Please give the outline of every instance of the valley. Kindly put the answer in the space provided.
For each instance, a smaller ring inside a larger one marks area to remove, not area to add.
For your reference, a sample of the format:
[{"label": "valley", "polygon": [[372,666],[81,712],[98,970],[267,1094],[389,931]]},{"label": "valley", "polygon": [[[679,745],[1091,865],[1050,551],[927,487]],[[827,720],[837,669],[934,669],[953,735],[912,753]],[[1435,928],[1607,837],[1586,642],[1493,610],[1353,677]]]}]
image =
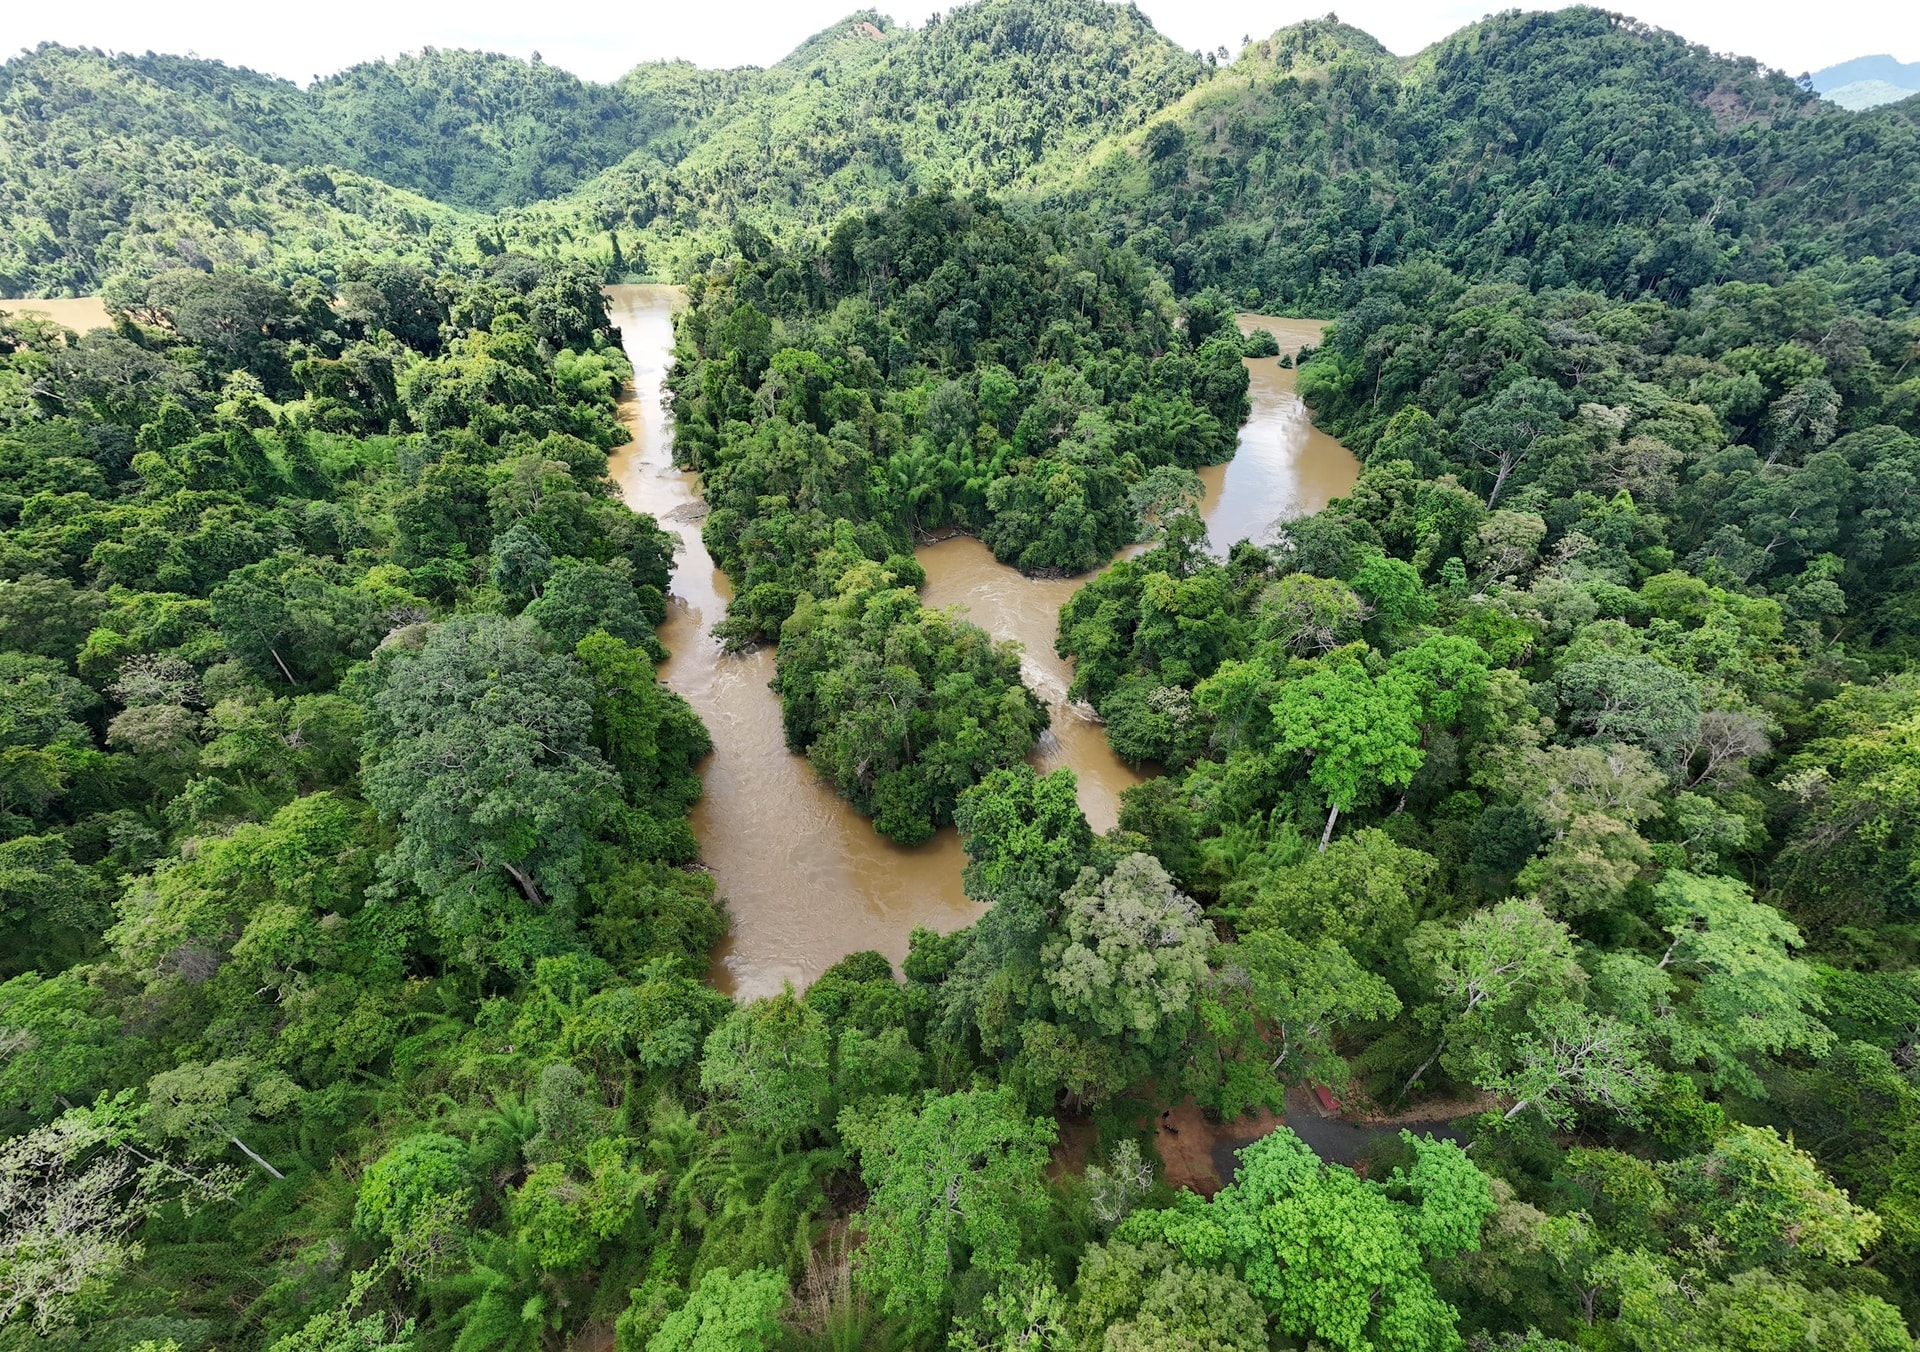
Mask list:
[{"label": "valley", "polygon": [[[1920,1297],[1920,110],[1883,56],[1802,78],[1588,5],[1490,14],[1409,55],[1330,15],[1190,52],[1134,7],[1095,0],[976,0],[911,21],[860,10],[763,68],[648,60],[601,84],[542,61],[435,44],[295,83],[200,56],[44,44],[0,61],[0,1352],[1913,1352]],[[730,0],[701,17],[726,34],[754,17]]]},{"label": "valley", "polygon": [[[661,669],[662,680],[688,700],[715,736],[715,752],[702,770],[706,792],[690,818],[719,891],[729,904],[734,927],[715,955],[715,984],[741,999],[776,994],[785,982],[801,988],[847,954],[870,948],[900,962],[914,927],[950,932],[973,922],[978,908],[961,890],[962,851],[953,828],[911,849],[881,837],[781,742],[770,651],[729,654],[706,631],[724,614],[731,587],[699,539],[703,508],[696,476],[675,468],[667,448],[671,432],[657,383],[671,355],[674,288],[626,286],[610,289],[610,313],[635,371],[635,392],[624,406],[635,438],[615,456],[610,470],[630,506],[658,518],[680,541],[661,639],[675,655]],[[1046,702],[1052,722],[1030,760],[1041,774],[1065,767],[1076,775],[1079,806],[1097,831],[1117,824],[1120,793],[1144,777],[1113,754],[1092,711],[1065,698],[1072,669],[1052,652],[1059,608],[1087,579],[1032,580],[997,562],[976,539],[958,534],[915,551],[927,575],[921,597],[931,608],[959,607],[992,635],[1022,645],[1021,676]],[[1246,358],[1254,404],[1233,460],[1207,471],[1201,514],[1222,547],[1234,540],[1268,535],[1276,522],[1312,511],[1351,486],[1359,466],[1344,448],[1314,429],[1292,387],[1292,374],[1269,359]],[[1274,331],[1289,353],[1319,337],[1321,324],[1243,315],[1241,326]]]}]

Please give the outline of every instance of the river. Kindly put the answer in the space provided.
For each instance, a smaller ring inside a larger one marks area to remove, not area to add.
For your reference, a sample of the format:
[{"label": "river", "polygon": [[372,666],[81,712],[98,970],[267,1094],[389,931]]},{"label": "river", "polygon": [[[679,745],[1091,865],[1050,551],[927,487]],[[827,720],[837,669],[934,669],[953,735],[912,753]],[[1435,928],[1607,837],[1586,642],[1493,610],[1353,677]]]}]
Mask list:
[{"label": "river", "polygon": [[[978,917],[959,885],[964,855],[951,827],[912,850],[890,843],[785,747],[777,698],[767,686],[773,674],[772,649],[728,655],[707,631],[724,615],[731,586],[701,542],[699,480],[673,467],[661,383],[671,352],[674,287],[609,287],[610,311],[637,374],[624,411],[635,440],[615,452],[610,470],[630,507],[653,515],[681,540],[661,639],[672,655],[660,676],[696,709],[712,733],[716,751],[702,769],[706,793],[691,815],[704,858],[730,908],[734,929],[716,952],[711,978],[720,988],[745,999],[776,992],[784,981],[801,987],[841,956],[874,948],[898,964],[916,925],[948,933]],[[1064,700],[1072,669],[1052,650],[1059,608],[1088,578],[1032,580],[999,563],[975,539],[958,537],[916,551],[928,577],[922,596],[930,606],[959,605],[988,632],[1024,645],[1023,675],[1049,706],[1054,721],[1031,760],[1041,770],[1070,765],[1079,777],[1081,804],[1096,831],[1116,824],[1120,792],[1144,777],[1114,757],[1095,718]],[[1276,519],[1317,509],[1352,485],[1359,466],[1344,448],[1312,427],[1292,385],[1294,373],[1268,358],[1248,360],[1253,410],[1234,461],[1201,471],[1208,492],[1203,509],[1219,551],[1239,537],[1264,538]],[[1287,351],[1318,338],[1318,322],[1243,316],[1242,328],[1268,327]]]},{"label": "river", "polygon": [[34,316],[45,318],[80,333],[96,328],[112,328],[112,322],[101,299],[96,297],[14,300],[0,300],[0,313],[8,313],[22,318]]}]

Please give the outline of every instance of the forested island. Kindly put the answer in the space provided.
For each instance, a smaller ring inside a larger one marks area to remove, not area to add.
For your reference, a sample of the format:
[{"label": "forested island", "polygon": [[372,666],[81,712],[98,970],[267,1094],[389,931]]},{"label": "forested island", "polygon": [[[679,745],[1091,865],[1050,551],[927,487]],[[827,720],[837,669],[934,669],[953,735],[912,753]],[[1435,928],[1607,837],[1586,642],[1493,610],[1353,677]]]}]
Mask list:
[{"label": "forested island", "polygon": [[[434,49],[298,85],[194,58],[41,47],[0,65],[0,1302],[0,1347],[75,1352],[753,1352],[759,1350],[1534,1352],[1911,1349],[1920,1290],[1920,98],[1852,113],[1777,73],[1597,9],[1497,14],[1406,60],[1330,16],[1215,54],[1182,52],[1134,9],[1084,0],[981,0],[907,28],[863,11],[766,70],[646,65],[603,87],[533,61]],[[702,791],[745,737],[767,735],[889,868],[852,941],[741,990],[726,955],[754,915],[827,905],[800,876],[730,895],[717,830],[780,836],[827,830],[771,786],[715,817]],[[1271,373],[1353,457],[1337,487],[1241,540],[1210,536],[1221,466],[1249,444],[1250,390]],[[1058,588],[1058,692],[986,609],[931,604],[930,552],[959,540],[1014,586]],[[1064,742],[1064,718],[1105,738],[1118,807],[1096,830]],[[940,872],[958,907],[920,925],[920,881]],[[659,307],[656,349],[633,329],[635,283]]]}]

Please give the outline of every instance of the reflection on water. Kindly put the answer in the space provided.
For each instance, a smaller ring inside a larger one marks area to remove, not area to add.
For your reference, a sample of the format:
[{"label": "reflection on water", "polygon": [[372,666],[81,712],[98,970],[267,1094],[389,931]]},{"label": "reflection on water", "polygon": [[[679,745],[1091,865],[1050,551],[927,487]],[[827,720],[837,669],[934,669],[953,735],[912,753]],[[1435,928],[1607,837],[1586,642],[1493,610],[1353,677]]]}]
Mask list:
[{"label": "reflection on water", "polygon": [[[1337,441],[1312,425],[1306,407],[1295,392],[1295,370],[1280,367],[1276,358],[1250,358],[1244,361],[1249,371],[1251,414],[1240,434],[1236,456],[1226,464],[1206,467],[1199,471],[1207,491],[1205,513],[1213,552],[1223,557],[1241,538],[1270,544],[1274,526],[1281,520],[1310,513],[1351,489],[1359,471],[1358,461]],[[1238,318],[1243,334],[1262,327],[1274,334],[1283,352],[1294,353],[1304,344],[1317,344],[1325,322],[1242,313]]]},{"label": "reflection on water", "polygon": [[[876,948],[898,964],[916,925],[947,932],[971,922],[980,911],[961,891],[962,850],[951,827],[914,850],[891,844],[784,746],[770,650],[728,656],[707,632],[724,613],[731,587],[700,541],[698,481],[672,466],[660,385],[672,346],[670,316],[679,294],[673,287],[609,287],[610,308],[636,370],[635,389],[623,408],[636,440],[614,454],[611,470],[629,506],[653,515],[681,540],[662,640],[673,655],[660,675],[692,704],[712,733],[716,752],[702,768],[706,794],[691,816],[705,862],[730,905],[734,931],[717,953],[711,978],[723,989],[747,999],[777,991],[784,980],[802,986],[848,952]],[[1097,719],[1064,701],[1072,669],[1052,651],[1059,607],[1088,579],[1035,580],[997,563],[979,542],[962,536],[917,551],[928,576],[923,599],[935,607],[958,605],[993,635],[1022,643],[1024,679],[1050,706],[1054,724],[1030,759],[1042,771],[1070,764],[1080,779],[1080,802],[1096,831],[1116,824],[1120,792],[1143,777],[1114,758]],[[1262,538],[1276,517],[1314,510],[1351,485],[1358,467],[1344,448],[1313,430],[1292,390],[1292,373],[1263,358],[1251,362],[1253,412],[1234,463],[1202,472],[1208,491],[1204,512],[1221,547],[1243,536]],[[1318,337],[1318,323],[1254,317],[1289,349]]]}]

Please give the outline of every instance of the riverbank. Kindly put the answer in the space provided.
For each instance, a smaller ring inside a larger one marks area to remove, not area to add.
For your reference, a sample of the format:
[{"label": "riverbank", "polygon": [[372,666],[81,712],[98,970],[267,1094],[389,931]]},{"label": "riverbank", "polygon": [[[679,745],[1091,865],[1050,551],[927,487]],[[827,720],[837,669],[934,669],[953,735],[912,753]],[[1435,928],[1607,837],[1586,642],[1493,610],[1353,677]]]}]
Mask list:
[{"label": "riverbank", "polygon": [[[680,540],[661,639],[672,654],[659,675],[701,714],[716,747],[703,769],[705,795],[690,817],[706,863],[730,907],[733,930],[717,951],[710,977],[719,988],[742,999],[772,994],[788,981],[800,988],[847,953],[874,948],[898,965],[916,926],[947,933],[972,922],[980,912],[960,888],[964,853],[952,827],[914,849],[888,841],[785,746],[770,648],[727,654],[708,631],[724,614],[732,586],[705,549],[699,525],[706,512],[697,476],[674,468],[661,383],[671,358],[676,287],[619,285],[606,292],[636,378],[622,407],[635,440],[616,451],[609,469],[629,506],[652,515]],[[1093,576],[1034,579],[998,562],[973,536],[953,535],[915,550],[928,578],[921,597],[929,607],[957,606],[989,633],[1023,645],[1022,678],[1047,703],[1053,722],[1029,759],[1043,773],[1066,765],[1076,772],[1082,809],[1097,832],[1117,825],[1120,793],[1147,776],[1114,756],[1097,716],[1065,699],[1073,670],[1053,647],[1060,607]],[[1219,554],[1241,537],[1265,538],[1277,519],[1316,510],[1353,484],[1359,464],[1340,444],[1314,430],[1293,388],[1293,373],[1271,358],[1248,359],[1252,411],[1233,461],[1202,470],[1205,515]],[[1245,315],[1242,328],[1269,327],[1287,352],[1318,339],[1320,323]]]}]

